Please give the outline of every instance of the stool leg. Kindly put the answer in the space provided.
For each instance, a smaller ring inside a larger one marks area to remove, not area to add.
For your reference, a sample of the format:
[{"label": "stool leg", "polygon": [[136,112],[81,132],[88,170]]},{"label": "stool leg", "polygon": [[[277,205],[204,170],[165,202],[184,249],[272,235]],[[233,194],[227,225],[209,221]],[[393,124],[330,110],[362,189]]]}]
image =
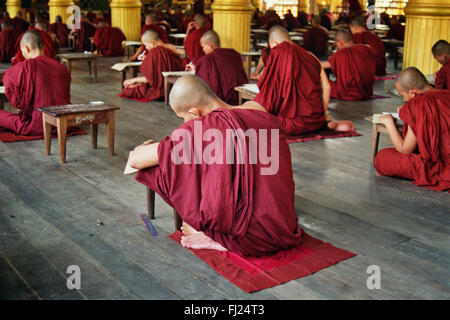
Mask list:
[{"label": "stool leg", "polygon": [[168,87],[168,82],[167,77],[164,77],[164,92],[165,102],[165,106],[168,106],[168,96],[169,92]]},{"label": "stool leg", "polygon": [[94,59],[94,81],[97,82],[97,59]]},{"label": "stool leg", "polygon": [[44,133],[45,151],[46,155],[50,155],[51,151],[51,126],[50,124],[46,122],[46,116],[47,115],[43,114],[43,129]]},{"label": "stool leg", "polygon": [[97,149],[97,145],[98,131],[98,124],[92,124],[91,127],[91,135],[92,147],[95,149]]},{"label": "stool leg", "polygon": [[92,74],[92,61],[88,61],[89,75],[90,77]]},{"label": "stool leg", "polygon": [[173,209],[174,214],[174,218],[175,230],[179,230],[181,231],[182,224],[183,222],[181,218],[175,209]]},{"label": "stool leg", "polygon": [[106,124],[106,128],[108,144],[108,147],[110,155],[113,156],[114,154],[114,149],[115,121],[115,117],[114,110],[110,111],[108,111],[108,120]]},{"label": "stool leg", "polygon": [[375,122],[375,124],[373,124],[372,135],[372,142],[371,159],[371,163],[373,167],[375,157],[377,153],[379,141],[380,132],[379,134],[378,130],[378,126]]},{"label": "stool leg", "polygon": [[148,188],[147,189],[147,207],[149,219],[153,220],[154,218],[155,220],[155,192],[152,190]]},{"label": "stool leg", "polygon": [[67,126],[67,120],[64,118],[58,118],[57,123],[58,139],[60,151],[60,159],[62,163],[66,163],[66,146]]}]

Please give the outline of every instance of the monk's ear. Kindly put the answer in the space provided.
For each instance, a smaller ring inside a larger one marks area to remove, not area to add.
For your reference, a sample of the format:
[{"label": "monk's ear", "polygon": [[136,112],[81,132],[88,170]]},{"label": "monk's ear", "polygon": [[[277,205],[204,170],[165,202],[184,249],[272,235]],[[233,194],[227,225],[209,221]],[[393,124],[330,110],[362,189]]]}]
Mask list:
[{"label": "monk's ear", "polygon": [[418,95],[420,93],[419,90],[415,89],[411,89],[407,92],[413,97],[414,97]]},{"label": "monk's ear", "polygon": [[197,118],[202,116],[201,110],[199,108],[195,107],[188,109],[188,113],[189,113],[195,117],[196,118]]}]

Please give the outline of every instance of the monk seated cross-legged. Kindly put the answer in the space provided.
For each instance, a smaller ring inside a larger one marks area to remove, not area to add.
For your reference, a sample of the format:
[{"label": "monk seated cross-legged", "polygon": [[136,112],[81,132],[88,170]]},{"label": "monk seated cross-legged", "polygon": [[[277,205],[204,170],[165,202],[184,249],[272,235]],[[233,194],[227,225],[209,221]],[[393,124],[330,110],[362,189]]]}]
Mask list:
[{"label": "monk seated cross-legged", "polygon": [[186,50],[187,58],[188,62],[196,61],[204,55],[200,42],[202,35],[207,31],[211,29],[207,19],[204,15],[197,14],[195,17],[195,21],[191,21],[188,25],[186,35],[184,42],[184,46]]},{"label": "monk seated cross-legged", "polygon": [[321,62],[323,69],[330,68],[336,77],[336,81],[330,81],[331,91],[331,98],[342,100],[346,100],[353,101],[366,99],[371,97],[373,93],[373,87],[375,80],[375,60],[369,46],[362,44],[353,44],[350,32],[345,29],[341,29],[336,32],[335,40],[335,44],[338,50],[327,62]]},{"label": "monk seated cross-legged", "polygon": [[163,43],[156,32],[152,30],[147,30],[142,36],[142,42],[148,51],[140,67],[140,71],[144,76],[130,79],[124,81],[124,88],[120,96],[147,102],[160,98],[164,96],[164,80],[161,72],[174,71],[180,71],[184,70],[182,61],[172,45]]},{"label": "monk seated cross-legged", "polygon": [[124,50],[122,43],[126,38],[120,28],[114,27],[110,27],[106,21],[100,21],[97,26],[96,32],[93,38],[94,45],[98,48],[98,53],[104,56],[110,57],[123,56]]},{"label": "monk seated cross-legged", "polygon": [[207,83],[220,99],[231,105],[236,105],[240,102],[238,92],[233,88],[248,83],[241,56],[235,49],[221,48],[219,35],[214,30],[209,30],[203,34],[200,40],[205,55],[198,60],[188,65],[188,69],[194,70],[196,75],[203,79]]},{"label": "monk seated cross-legged", "polygon": [[403,97],[406,103],[398,109],[399,115],[404,124],[403,137],[397,130],[393,117],[389,115],[380,116],[380,121],[385,125],[390,136],[394,148],[383,149],[376,155],[374,165],[379,175],[398,177],[412,180],[418,185],[441,191],[450,190],[450,90],[434,90],[428,83],[423,74],[417,68],[411,67],[404,70],[399,74],[395,86],[398,91]]},{"label": "monk seated cross-legged", "polygon": [[0,62],[11,62],[11,60],[15,54],[15,45],[20,35],[19,31],[11,27],[8,22],[1,22],[0,41]]},{"label": "monk seated cross-legged", "polygon": [[439,40],[434,44],[432,48],[432,52],[434,57],[439,63],[443,65],[441,69],[436,73],[435,78],[435,89],[450,89],[450,44],[445,40]]},{"label": "monk seated cross-legged", "polygon": [[283,130],[289,135],[298,135],[313,132],[324,129],[333,129],[337,131],[353,131],[354,127],[352,121],[328,122],[326,113],[330,97],[330,86],[328,78],[319,61],[315,56],[290,40],[287,30],[279,26],[275,26],[269,32],[269,44],[271,51],[264,71],[257,84],[260,90],[254,100],[261,105],[269,112],[279,117],[281,121]]},{"label": "monk seated cross-legged", "polygon": [[185,123],[173,131],[172,135],[155,144],[147,142],[135,148],[130,157],[130,166],[140,170],[135,179],[159,194],[167,203],[176,209],[183,221],[181,244],[186,248],[231,251],[243,256],[260,256],[269,254],[298,245],[302,239],[302,231],[298,225],[298,219],[294,210],[294,195],[295,187],[293,177],[290,150],[284,135],[279,129],[279,120],[255,102],[248,102],[241,106],[233,107],[220,100],[203,80],[193,75],[188,75],[176,80],[170,94],[170,104],[176,115],[184,119]]},{"label": "monk seated cross-legged", "polygon": [[96,31],[96,26],[92,23],[89,20],[83,12],[80,16],[81,16],[80,27],[80,29],[75,29],[77,28],[72,29],[71,34],[76,34],[77,38],[77,44],[76,51],[80,52],[89,51],[91,50],[91,43],[90,38],[93,37]]},{"label": "monk seated cross-legged", "polygon": [[37,136],[43,136],[42,112],[37,110],[38,108],[57,105],[64,105],[70,103],[70,88],[71,78],[67,69],[60,63],[56,60],[48,57],[44,55],[44,42],[42,37],[38,31],[32,30],[25,33],[22,37],[20,42],[21,50],[25,59],[24,61],[18,63],[6,71],[3,77],[3,81],[5,88],[5,95],[12,106],[20,110],[19,114],[0,110],[0,130],[4,130],[11,131],[18,135]]},{"label": "monk seated cross-legged", "polygon": [[321,19],[319,15],[314,15],[311,20],[311,23],[313,27],[303,34],[303,46],[306,50],[311,52],[315,55],[320,58],[326,58],[328,51],[328,30],[324,27],[320,25]]},{"label": "monk seated cross-legged", "polygon": [[49,27],[49,31],[57,36],[60,46],[61,47],[68,47],[68,39],[70,31],[66,24],[64,23],[63,22],[62,17],[59,15],[55,17],[55,23],[51,24]]}]

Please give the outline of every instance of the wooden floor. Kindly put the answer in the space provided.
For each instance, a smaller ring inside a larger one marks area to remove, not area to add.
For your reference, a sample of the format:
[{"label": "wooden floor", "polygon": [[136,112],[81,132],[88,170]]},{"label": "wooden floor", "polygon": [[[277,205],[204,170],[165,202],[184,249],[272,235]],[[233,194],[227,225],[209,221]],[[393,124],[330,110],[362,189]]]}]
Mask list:
[{"label": "wooden floor", "polygon": [[[116,156],[111,157],[108,152],[104,126],[99,128],[99,149],[92,150],[89,136],[68,137],[66,165],[59,163],[57,139],[53,139],[51,156],[45,156],[43,140],[0,144],[0,298],[5,299],[449,299],[449,278],[450,256],[449,251],[450,199],[448,194],[417,187],[410,182],[377,176],[370,163],[371,124],[363,117],[384,111],[395,111],[402,101],[388,92],[394,85],[393,80],[377,81],[375,93],[391,98],[359,102],[334,102],[330,107],[330,115],[336,119],[352,119],[361,137],[333,139],[291,144],[296,193],[296,211],[302,228],[315,237],[356,253],[355,257],[307,277],[292,281],[280,286],[249,294],[234,286],[189,252],[168,238],[174,228],[171,208],[157,196],[155,225],[160,237],[151,237],[138,215],[146,211],[145,188],[130,176],[124,176],[123,171],[129,151],[148,138],[161,139],[182,123],[163,102],[141,103],[119,98],[120,74],[110,70],[110,66],[121,59],[103,58],[99,62],[99,82],[93,84],[84,65],[74,65],[72,88],[72,103],[100,100],[122,108],[116,115]],[[67,290],[68,265],[78,265],[81,269],[81,290]],[[369,290],[366,285],[369,265],[378,265],[381,271],[381,289]],[[381,147],[390,145],[389,137],[381,136]]]}]

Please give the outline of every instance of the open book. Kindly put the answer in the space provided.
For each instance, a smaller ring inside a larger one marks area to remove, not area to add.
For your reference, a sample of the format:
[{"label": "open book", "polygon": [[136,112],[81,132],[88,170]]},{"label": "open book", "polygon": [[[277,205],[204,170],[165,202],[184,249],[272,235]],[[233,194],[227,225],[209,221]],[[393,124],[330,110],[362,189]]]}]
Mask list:
[{"label": "open book", "polygon": [[174,77],[181,77],[187,75],[195,74],[194,71],[168,71],[166,72],[162,72],[163,77],[173,76]]},{"label": "open book", "polygon": [[130,157],[131,157],[133,151],[130,151],[129,158],[128,158],[126,166],[124,171],[124,175],[130,174],[138,172],[138,170],[134,168],[133,168],[129,165],[130,161]]},{"label": "open book", "polygon": [[142,63],[142,61],[136,61],[138,62],[121,63],[117,63],[110,68],[117,71],[122,71],[126,68],[132,66],[140,66]]},{"label": "open book", "polygon": [[249,91],[253,93],[258,94],[259,92],[259,87],[258,89],[257,84],[253,84],[253,83],[251,84],[244,84],[244,87]]},{"label": "open book", "polygon": [[403,124],[403,122],[400,118],[398,114],[399,113],[388,112],[384,112],[381,114],[374,114],[372,118],[372,123],[381,123],[379,119],[380,117],[384,115],[391,114],[393,118],[397,120],[397,124]]}]

